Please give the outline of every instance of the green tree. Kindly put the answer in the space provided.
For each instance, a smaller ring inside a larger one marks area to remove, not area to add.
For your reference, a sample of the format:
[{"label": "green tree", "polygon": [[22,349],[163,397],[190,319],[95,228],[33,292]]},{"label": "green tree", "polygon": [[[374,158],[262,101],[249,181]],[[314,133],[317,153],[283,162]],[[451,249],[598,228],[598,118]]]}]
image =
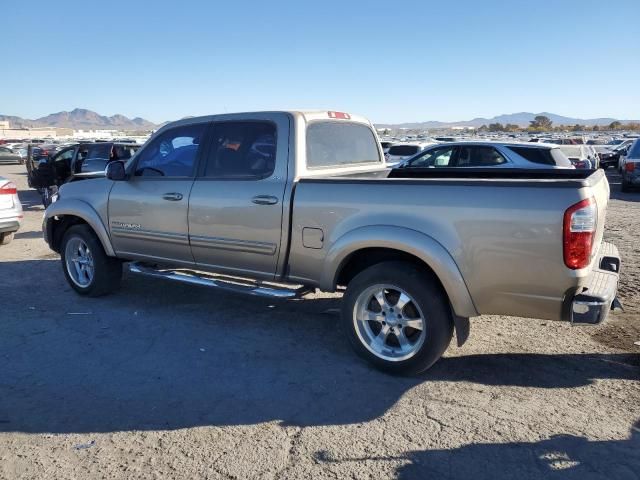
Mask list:
[{"label": "green tree", "polygon": [[585,128],[584,126],[579,124],[575,124],[572,128],[572,131],[575,132],[580,132],[585,130]]},{"label": "green tree", "polygon": [[599,131],[600,129],[598,125],[594,125],[592,129],[594,131]]},{"label": "green tree", "polygon": [[622,127],[622,123],[618,121],[615,121],[611,123],[608,126],[610,130],[614,130],[618,129]]},{"label": "green tree", "polygon": [[504,128],[505,128],[506,131],[511,132],[516,132],[520,130],[520,128],[518,125],[514,124],[506,124]]},{"label": "green tree", "polygon": [[504,126],[500,123],[490,123],[488,127],[489,131],[494,132],[499,132],[504,131]]},{"label": "green tree", "polygon": [[534,120],[530,121],[530,126],[536,129],[545,130],[550,130],[552,127],[553,123],[548,117],[541,115],[539,115],[534,118]]}]

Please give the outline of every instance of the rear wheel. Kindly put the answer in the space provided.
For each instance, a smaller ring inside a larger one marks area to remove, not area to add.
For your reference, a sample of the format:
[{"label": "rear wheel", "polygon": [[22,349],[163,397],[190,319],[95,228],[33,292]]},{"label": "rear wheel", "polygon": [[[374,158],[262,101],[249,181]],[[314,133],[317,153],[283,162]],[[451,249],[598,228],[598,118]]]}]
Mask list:
[{"label": "rear wheel", "polygon": [[99,296],[107,294],[117,289],[120,285],[122,277],[122,261],[107,256],[99,240],[91,228],[87,225],[74,225],[64,235],[61,245],[61,257],[64,273],[68,282],[75,291],[82,295]]},{"label": "rear wheel", "polygon": [[630,188],[628,182],[623,178],[621,184],[621,191],[626,193],[630,191]]},{"label": "rear wheel", "polygon": [[449,344],[453,333],[453,322],[447,297],[434,277],[409,262],[384,262],[368,268],[357,275],[349,284],[342,304],[342,325],[351,344],[358,354],[382,370],[398,374],[414,374],[426,370],[440,358]]},{"label": "rear wheel", "polygon": [[0,245],[5,245],[10,244],[14,237],[14,232],[6,232],[4,233],[0,233]]}]

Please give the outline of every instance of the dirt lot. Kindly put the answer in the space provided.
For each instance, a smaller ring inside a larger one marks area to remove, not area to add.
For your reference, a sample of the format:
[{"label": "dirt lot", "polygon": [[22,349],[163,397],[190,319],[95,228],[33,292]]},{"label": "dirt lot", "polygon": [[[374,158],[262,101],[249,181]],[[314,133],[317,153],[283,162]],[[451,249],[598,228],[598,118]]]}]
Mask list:
[{"label": "dirt lot", "polygon": [[560,323],[504,317],[481,317],[473,321],[471,340],[461,349],[452,346],[442,361],[418,378],[396,378],[379,373],[356,358],[337,329],[337,296],[318,295],[301,301],[275,302],[128,276],[119,294],[99,299],[80,298],[66,285],[57,256],[48,250],[39,233],[42,214],[36,193],[27,189],[23,166],[0,166],[0,174],[17,181],[25,210],[25,224],[13,243],[0,249],[0,478],[314,478],[402,479],[485,478],[640,479],[640,348],[632,343],[640,339],[640,260],[637,254],[640,226],[640,193],[620,194],[618,177],[611,175],[613,198],[609,209],[607,238],[617,244],[624,258],[620,294],[626,309],[598,328],[574,328]]}]

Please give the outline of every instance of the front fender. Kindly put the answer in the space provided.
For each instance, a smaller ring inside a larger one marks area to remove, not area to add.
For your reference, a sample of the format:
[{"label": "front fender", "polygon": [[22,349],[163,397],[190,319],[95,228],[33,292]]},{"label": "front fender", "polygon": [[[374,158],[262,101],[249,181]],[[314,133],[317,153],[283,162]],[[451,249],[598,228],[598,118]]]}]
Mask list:
[{"label": "front fender", "polygon": [[417,257],[429,266],[437,276],[446,291],[455,314],[461,317],[474,317],[478,314],[463,278],[457,265],[449,253],[441,244],[431,237],[423,233],[404,227],[380,225],[373,225],[354,229],[343,235],[332,244],[329,249],[320,281],[320,287],[324,290],[331,291],[335,289],[339,272],[351,254],[366,248],[386,248],[400,251]]},{"label": "front fender", "polygon": [[95,232],[103,247],[107,256],[115,257],[115,253],[107,230],[98,213],[87,203],[81,200],[73,199],[61,199],[56,202],[51,204],[45,211],[43,225],[48,225],[54,217],[73,216],[80,218],[86,222]]}]

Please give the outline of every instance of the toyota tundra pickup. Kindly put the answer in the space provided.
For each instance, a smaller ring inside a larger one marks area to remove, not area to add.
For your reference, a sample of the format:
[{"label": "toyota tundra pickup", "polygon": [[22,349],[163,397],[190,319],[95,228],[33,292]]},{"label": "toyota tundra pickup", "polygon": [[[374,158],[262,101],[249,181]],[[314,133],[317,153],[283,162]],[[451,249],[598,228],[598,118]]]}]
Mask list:
[{"label": "toyota tundra pickup", "polygon": [[616,247],[602,241],[610,186],[601,170],[400,169],[389,171],[373,126],[363,117],[332,111],[290,111],[229,114],[185,119],[163,126],[128,162],[109,162],[105,177],[64,184],[44,214],[44,237],[53,250],[60,253],[63,272],[72,288],[81,295],[98,296],[114,291],[120,284],[125,262],[133,273],[250,294],[291,298],[319,289],[326,292],[343,291],[341,324],[356,352],[380,368],[397,374],[424,371],[440,358],[456,331],[459,346],[468,338],[469,318],[484,314],[509,315],[590,324],[601,323],[615,304],[620,261]]}]

